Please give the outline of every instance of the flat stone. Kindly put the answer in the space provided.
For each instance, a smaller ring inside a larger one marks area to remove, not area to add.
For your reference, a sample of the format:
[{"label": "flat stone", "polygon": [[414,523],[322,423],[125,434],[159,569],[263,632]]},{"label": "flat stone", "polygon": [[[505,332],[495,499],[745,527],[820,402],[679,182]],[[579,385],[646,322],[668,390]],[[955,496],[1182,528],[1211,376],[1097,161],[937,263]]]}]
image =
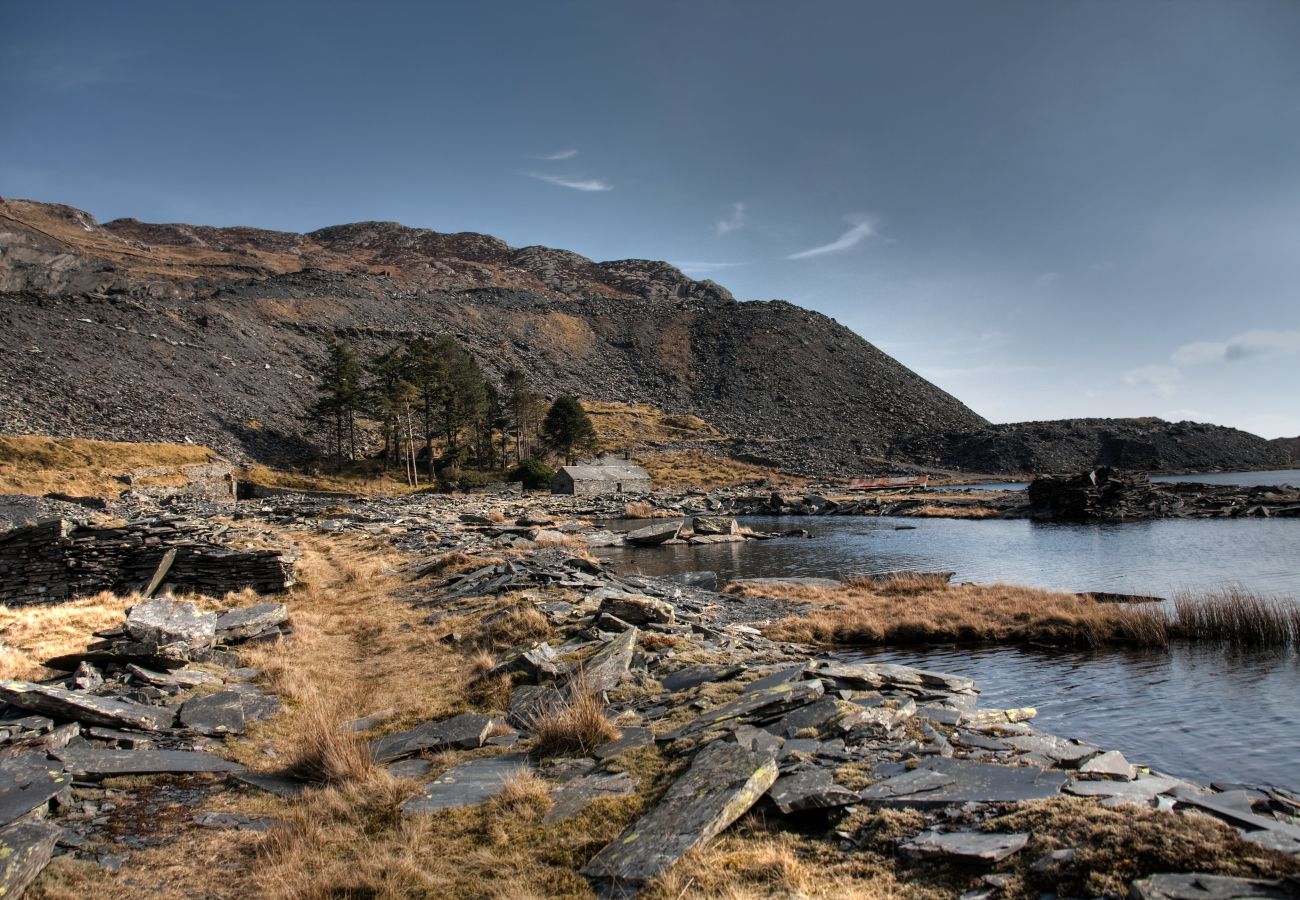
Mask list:
[{"label": "flat stone", "polygon": [[531,771],[532,765],[526,754],[510,754],[467,762],[455,766],[427,785],[419,793],[402,804],[401,809],[404,815],[428,814],[448,809],[479,805],[500,793],[509,779],[522,772]]},{"label": "flat stone", "polygon": [[894,705],[877,705],[865,707],[843,718],[838,724],[841,731],[878,738],[886,737],[915,714],[917,708],[915,702],[909,698],[905,701]]},{"label": "flat stone", "polygon": [[62,832],[61,828],[42,822],[13,825],[0,830],[0,897],[17,899],[21,897],[26,889],[48,864]]},{"label": "flat stone", "polygon": [[633,626],[607,643],[584,661],[579,670],[580,675],[570,680],[568,687],[571,692],[580,678],[587,691],[598,694],[613,690],[627,675],[639,634],[639,629]]},{"label": "flat stone", "polygon": [[244,732],[249,724],[271,718],[280,710],[280,702],[278,698],[250,687],[241,686],[241,690],[227,690],[187,701],[180,708],[180,720],[186,726],[205,735],[239,734]]},{"label": "flat stone", "polygon": [[1181,785],[1168,792],[1178,803],[1190,805],[1244,828],[1254,830],[1265,830],[1292,840],[1300,840],[1300,826],[1296,826],[1250,812],[1243,811],[1230,802],[1224,802],[1215,794],[1197,792],[1187,786]]},{"label": "flat stone", "polygon": [[1269,900],[1279,900],[1296,897],[1295,887],[1282,880],[1262,880],[1200,874],[1157,874],[1132,882],[1131,896],[1137,900],[1244,900],[1248,898],[1265,898]]},{"label": "flat stone", "polygon": [[784,738],[806,737],[823,735],[833,724],[858,714],[854,705],[840,698],[824,698],[795,709],[770,728]]},{"label": "flat stone", "polygon": [[768,796],[784,815],[800,811],[829,808],[849,805],[858,801],[858,793],[835,783],[831,772],[823,768],[815,768],[779,777],[769,791]]},{"label": "flat stone", "polygon": [[708,535],[694,536],[686,540],[689,545],[707,545],[740,543],[744,543],[747,539],[744,535],[738,534],[720,534],[716,535]]},{"label": "flat stone", "polygon": [[125,626],[127,632],[134,641],[161,645],[181,643],[193,648],[210,647],[215,643],[217,614],[201,612],[193,603],[165,598],[143,600],[128,611]]},{"label": "flat stone", "polygon": [[1165,793],[1182,784],[1178,779],[1142,774],[1132,781],[1094,780],[1072,780],[1064,788],[1066,793],[1076,796],[1089,796],[1115,799],[1117,803],[1127,803],[1139,805],[1148,805],[1157,795]]},{"label": "flat stone", "polygon": [[238,782],[258,789],[282,798],[289,799],[299,796],[309,785],[305,782],[287,775],[276,773],[241,771],[231,772],[231,777]]},{"label": "flat stone", "polygon": [[14,706],[50,716],[56,719],[77,721],[85,724],[130,728],[145,731],[155,731],[171,725],[172,715],[169,710],[123,701],[102,698],[79,692],[21,681],[5,680],[0,682],[0,699]]},{"label": "flat stone", "polygon": [[691,665],[658,679],[666,691],[675,692],[686,690],[702,684],[723,681],[734,677],[744,671],[743,666],[731,665]]},{"label": "flat stone", "polygon": [[387,764],[386,769],[393,778],[421,778],[427,775],[433,764],[429,760],[417,757]]},{"label": "flat stone", "polygon": [[0,761],[0,825],[7,825],[25,816],[33,810],[45,805],[52,799],[71,787],[72,778],[64,772],[62,765],[48,760],[43,752],[31,751]]},{"label": "flat stone", "polygon": [[1008,834],[973,832],[954,832],[942,833],[926,831],[900,845],[899,849],[904,855],[920,858],[944,858],[973,863],[995,863],[1007,858],[1021,850],[1028,843],[1029,835],[1024,833]]},{"label": "flat stone", "polygon": [[282,603],[262,603],[251,606],[229,610],[219,615],[214,624],[217,639],[223,643],[237,642],[255,636],[284,624],[289,620],[287,606]]},{"label": "flat stone", "polygon": [[1036,717],[1038,711],[1033,707],[1024,707],[1008,709],[978,709],[962,716],[961,722],[963,726],[971,729],[1000,731],[1016,724],[1030,720]]},{"label": "flat stone", "polygon": [[512,726],[528,731],[534,722],[561,707],[564,703],[563,695],[552,685],[530,685],[526,684],[515,686],[511,692],[507,720]]},{"label": "flat stone", "polygon": [[448,749],[476,749],[485,743],[493,721],[491,717],[475,713],[463,713],[448,719],[424,723],[408,731],[399,732],[372,740],[369,745],[373,758],[380,763],[385,763],[427,751],[436,751]]},{"label": "flat stone", "polygon": [[778,684],[765,689],[748,692],[728,703],[703,713],[679,730],[676,737],[697,733],[711,728],[736,726],[751,720],[772,720],[787,712],[819,699],[824,693],[823,683],[818,679]]},{"label": "flat stone", "polygon": [[601,773],[584,775],[568,780],[551,791],[552,806],[543,819],[545,825],[564,821],[578,814],[594,801],[608,797],[627,796],[637,792],[637,781],[626,772],[614,773]]},{"label": "flat stone", "polygon": [[670,624],[676,620],[674,606],[666,601],[643,595],[625,595],[613,594],[605,597],[600,604],[599,611],[617,618],[631,625],[643,625],[651,623]]},{"label": "flat stone", "polygon": [[795,666],[778,670],[755,680],[745,685],[744,693],[750,693],[767,689],[767,688],[801,679],[809,670],[811,665],[808,661]]},{"label": "flat stone", "polygon": [[126,665],[127,671],[140,681],[153,686],[187,689],[210,684],[220,684],[223,680],[210,673],[196,669],[183,668],[168,672],[157,672],[132,663]]},{"label": "flat stone", "polygon": [[651,745],[655,742],[652,730],[646,727],[633,726],[622,728],[620,737],[616,740],[608,742],[598,747],[593,751],[593,755],[600,760],[610,759],[628,751]]},{"label": "flat stone", "polygon": [[127,750],[101,749],[80,745],[55,751],[56,756],[70,772],[93,777],[171,773],[240,772],[245,768],[241,765],[207,752],[176,750]]},{"label": "flat stone", "polygon": [[201,827],[224,830],[259,832],[266,832],[275,824],[275,820],[267,817],[255,817],[237,813],[221,812],[200,812],[194,816],[194,822]]},{"label": "flat stone", "polygon": [[1137,771],[1119,751],[1109,751],[1088,759],[1078,767],[1079,773],[1084,774],[1099,775],[1104,777],[1130,781],[1136,777]]},{"label": "flat stone", "polygon": [[683,522],[678,520],[661,523],[658,523],[628,532],[625,536],[625,540],[629,543],[645,546],[661,544],[678,537],[682,528]]},{"label": "flat stone", "polygon": [[742,815],[770,788],[777,778],[777,766],[771,754],[751,751],[731,742],[713,741],[697,754],[687,772],[671,785],[659,803],[600,851],[580,871],[607,893],[628,889],[635,891],[667,870],[692,848],[706,843]]},{"label": "flat stone", "polygon": [[886,663],[864,663],[848,664],[835,661],[824,661],[817,664],[816,671],[817,676],[844,683],[848,687],[869,689],[919,687],[936,688],[949,693],[976,693],[976,685],[972,679],[896,664]]},{"label": "flat stone", "polygon": [[396,709],[389,707],[347,722],[341,726],[341,730],[352,733],[361,733],[375,728],[394,717],[397,713]]},{"label": "flat stone", "polygon": [[971,802],[1015,802],[1023,800],[1044,799],[1057,796],[1068,779],[1067,775],[1033,767],[1007,766],[953,758],[938,757],[922,761],[916,769],[880,781],[865,788],[860,794],[861,800],[887,806],[924,807]]},{"label": "flat stone", "polygon": [[1000,738],[1004,744],[1046,764],[1055,764],[1065,768],[1076,768],[1083,761],[1101,752],[1099,747],[1075,740],[1067,740],[1052,735],[1034,734],[1032,735],[1012,735]]}]

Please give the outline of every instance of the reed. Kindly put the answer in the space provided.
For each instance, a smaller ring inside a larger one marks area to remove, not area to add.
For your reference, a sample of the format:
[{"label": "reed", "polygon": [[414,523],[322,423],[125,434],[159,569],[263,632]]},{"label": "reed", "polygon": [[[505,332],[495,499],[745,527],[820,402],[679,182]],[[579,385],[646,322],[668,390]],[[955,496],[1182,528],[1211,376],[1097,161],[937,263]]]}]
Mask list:
[{"label": "reed", "polygon": [[1218,641],[1252,649],[1291,648],[1300,646],[1300,604],[1289,600],[1258,594],[1239,587],[1229,587],[1197,594],[1181,593],[1174,598],[1172,610],[1160,609],[1158,613],[1166,616],[1171,634],[1183,640],[1202,641]]}]

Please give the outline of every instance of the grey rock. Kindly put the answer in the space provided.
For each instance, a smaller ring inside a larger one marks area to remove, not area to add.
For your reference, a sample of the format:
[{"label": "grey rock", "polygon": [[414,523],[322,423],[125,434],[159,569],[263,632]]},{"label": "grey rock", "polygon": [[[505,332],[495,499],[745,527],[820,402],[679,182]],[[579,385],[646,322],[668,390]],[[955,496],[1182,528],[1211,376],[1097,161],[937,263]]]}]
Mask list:
[{"label": "grey rock", "polygon": [[530,729],[535,721],[560,708],[564,703],[563,695],[552,685],[531,685],[525,684],[514,687],[511,693],[507,718],[510,725],[526,731]]},{"label": "grey rock", "polygon": [[773,686],[801,679],[811,666],[807,661],[798,665],[778,670],[757,679],[747,684],[744,689],[745,694],[763,690]]},{"label": "grey rock", "polygon": [[246,686],[239,690],[227,690],[187,701],[180,708],[180,720],[186,726],[205,735],[239,734],[244,732],[249,724],[271,718],[280,710],[280,702],[277,697]]},{"label": "grey rock", "polygon": [[448,719],[424,723],[413,729],[378,738],[370,742],[370,750],[375,760],[380,763],[386,763],[426,751],[435,751],[447,749],[473,749],[483,746],[492,726],[492,717],[475,713],[463,713]]},{"label": "grey rock", "polygon": [[832,698],[824,698],[795,709],[770,728],[784,738],[808,737],[807,731],[819,736],[825,734],[832,724],[846,718],[846,707],[853,708],[845,701]]},{"label": "grey rock", "polygon": [[734,677],[744,671],[743,667],[734,665],[692,665],[676,671],[659,679],[665,690],[672,692],[687,690],[701,684],[726,680]]},{"label": "grey rock", "polygon": [[63,829],[45,823],[24,823],[0,829],[0,897],[17,899],[21,897],[27,888],[49,862]]},{"label": "grey rock", "polygon": [[944,833],[926,831],[900,845],[900,851],[906,855],[919,858],[944,858],[973,863],[997,863],[1020,851],[1028,843],[1029,835],[1024,833],[1008,834],[973,832],[954,832]]},{"label": "grey rock", "polygon": [[953,758],[938,757],[923,761],[915,769],[874,783],[860,793],[862,800],[885,806],[927,807],[970,802],[1010,802],[1056,797],[1067,780],[1066,775],[1032,767],[1014,767]]},{"label": "grey rock", "polygon": [[1281,880],[1262,880],[1200,874],[1158,874],[1132,882],[1131,896],[1137,900],[1246,900],[1250,898],[1265,898],[1269,900],[1279,900],[1296,897],[1296,891],[1293,885]]},{"label": "grey rock", "polygon": [[751,751],[729,742],[717,741],[706,746],[696,756],[687,772],[672,784],[659,803],[594,856],[580,871],[600,887],[611,891],[630,888],[634,891],[664,872],[690,850],[710,840],[751,807],[774,784],[778,772],[772,755]]},{"label": "grey rock", "polygon": [[417,757],[387,764],[386,769],[392,777],[401,779],[414,778],[421,778],[427,775],[433,764],[429,760]]},{"label": "grey rock", "polygon": [[94,777],[171,773],[242,772],[243,766],[207,752],[176,750],[129,750],[99,749],[80,744],[54,752],[70,773]]},{"label": "grey rock", "polygon": [[608,797],[627,796],[637,792],[637,781],[627,773],[596,773],[577,777],[560,784],[551,792],[552,806],[543,819],[545,825],[564,821],[579,813],[594,801]]},{"label": "grey rock", "polygon": [[1135,767],[1131,765],[1119,751],[1109,751],[1088,759],[1080,765],[1078,769],[1081,774],[1099,775],[1104,777],[1130,781],[1136,776],[1137,772]]},{"label": "grey rock", "polygon": [[740,527],[735,518],[714,516],[696,516],[693,520],[692,529],[697,536],[708,535],[720,535],[724,536],[741,535]]},{"label": "grey rock", "polygon": [[570,691],[581,681],[586,690],[596,694],[609,691],[616,687],[627,674],[640,630],[634,626],[629,629],[607,643],[584,661],[579,670],[579,675],[571,679],[568,686]]},{"label": "grey rock", "polygon": [[25,816],[33,810],[46,805],[51,800],[71,787],[72,778],[65,773],[61,764],[50,762],[43,752],[31,751],[0,761],[0,825],[7,825]]},{"label": "grey rock", "polygon": [[1182,784],[1177,779],[1141,774],[1133,781],[1096,780],[1074,780],[1065,785],[1065,792],[1075,796],[1089,796],[1113,799],[1118,803],[1127,803],[1139,805],[1148,805],[1157,795],[1165,793]]},{"label": "grey rock", "polygon": [[1077,768],[1081,762],[1099,753],[1101,749],[1089,744],[1074,740],[1068,740],[1045,734],[1011,735],[1001,739],[1004,744],[1024,753],[1046,765],[1055,764],[1065,768]]},{"label": "grey rock", "polygon": [[611,595],[602,600],[598,611],[618,618],[631,625],[643,625],[651,623],[672,624],[675,620],[675,612],[671,603],[651,597],[642,595]]},{"label": "grey rock", "polygon": [[401,805],[403,815],[429,814],[447,809],[478,805],[499,794],[509,779],[522,772],[531,771],[532,764],[526,754],[511,754],[466,762],[455,766],[427,785],[417,794]]},{"label": "grey rock", "polygon": [[752,720],[772,720],[784,713],[816,700],[824,694],[824,686],[820,680],[809,680],[778,684],[768,688],[745,693],[733,701],[703,713],[685,726],[674,737],[698,733],[711,728],[732,728]]},{"label": "grey rock", "polygon": [[922,687],[937,689],[950,693],[976,693],[976,685],[971,679],[890,663],[862,663],[850,664],[831,661],[817,664],[816,674],[843,684],[848,687],[868,689]]},{"label": "grey rock", "polygon": [[47,715],[57,719],[78,721],[84,724],[131,728],[144,731],[155,731],[171,725],[172,717],[169,711],[145,705],[97,697],[92,695],[23,681],[5,680],[0,682],[0,698],[14,706]]},{"label": "grey rock", "polygon": [[682,521],[678,520],[661,523],[658,523],[628,532],[625,536],[625,540],[629,543],[645,546],[661,544],[677,538],[683,525]]},{"label": "grey rock", "polygon": [[288,613],[286,605],[282,603],[262,603],[247,607],[232,609],[223,613],[215,620],[214,627],[217,640],[223,643],[233,643],[255,636],[284,624],[288,621]]},{"label": "grey rock", "polygon": [[219,812],[200,812],[194,816],[194,822],[201,827],[224,830],[266,832],[274,825],[274,820],[267,817],[255,817],[237,813]]},{"label": "grey rock", "polygon": [[309,785],[305,782],[287,775],[276,773],[239,771],[231,773],[231,777],[238,782],[286,799],[291,799],[300,795]]},{"label": "grey rock", "polygon": [[129,610],[126,620],[126,630],[132,639],[138,642],[162,645],[180,643],[192,648],[210,647],[215,643],[217,614],[200,612],[193,603],[163,598],[142,600]]},{"label": "grey rock", "polygon": [[126,667],[129,673],[140,681],[153,686],[187,689],[209,684],[220,684],[221,679],[210,673],[201,670],[183,668],[168,672],[157,672],[129,662]]},{"label": "grey rock", "polygon": [[823,768],[815,768],[779,777],[769,791],[768,796],[784,815],[800,811],[844,806],[857,802],[858,793],[835,783],[831,772]]},{"label": "grey rock", "polygon": [[617,740],[611,741],[596,748],[592,753],[596,758],[602,760],[610,759],[628,751],[652,745],[655,741],[652,729],[645,727],[634,726],[621,728],[621,735]]},{"label": "grey rock", "polygon": [[1231,823],[1252,830],[1265,830],[1292,840],[1300,840],[1300,826],[1293,825],[1242,810],[1231,803],[1220,800],[1218,794],[1202,793],[1185,786],[1179,785],[1168,792],[1178,803],[1188,805],[1210,813]]}]

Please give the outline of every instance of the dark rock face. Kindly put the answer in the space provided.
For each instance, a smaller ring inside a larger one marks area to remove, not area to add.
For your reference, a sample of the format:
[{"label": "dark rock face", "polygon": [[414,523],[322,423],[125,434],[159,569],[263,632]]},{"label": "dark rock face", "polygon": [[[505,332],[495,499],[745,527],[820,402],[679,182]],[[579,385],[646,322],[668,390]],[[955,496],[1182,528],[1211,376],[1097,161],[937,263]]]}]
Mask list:
[{"label": "dark rock face", "polygon": [[323,356],[325,338],[338,334],[369,354],[416,334],[453,333],[498,377],[510,365],[529,371],[545,394],[645,403],[706,418],[735,439],[732,452],[806,472],[860,471],[910,433],[973,429],[985,423],[978,415],[833,320],[784,302],[738,302],[716,284],[691,280],[667,264],[636,260],[596,263],[565,251],[511,247],[484,235],[444,234],[382,222],[339,226],[305,235],[119,221],[101,225],[77,209],[11,200],[0,204],[0,341],[8,363],[0,373],[0,431],[62,433],[107,439],[195,441],[237,458],[309,452],[298,417],[313,392],[310,376]]},{"label": "dark rock face", "polygon": [[1276,443],[1233,428],[1189,422],[1170,423],[1157,419],[1078,419],[993,425],[962,431],[916,435],[903,441],[900,447],[903,456],[933,465],[976,472],[1054,474],[1081,471],[1104,466],[1140,471],[1202,471],[1220,469],[1259,468],[1286,464],[1287,456]]},{"label": "dark rock face", "polygon": [[1300,490],[1288,487],[1215,485],[1191,483],[1152,483],[1145,475],[1102,467],[1078,475],[1041,477],[1031,482],[1027,490],[1029,516],[1042,520],[1083,521],[1116,521],[1173,517],[1224,518],[1253,517],[1300,517]]}]

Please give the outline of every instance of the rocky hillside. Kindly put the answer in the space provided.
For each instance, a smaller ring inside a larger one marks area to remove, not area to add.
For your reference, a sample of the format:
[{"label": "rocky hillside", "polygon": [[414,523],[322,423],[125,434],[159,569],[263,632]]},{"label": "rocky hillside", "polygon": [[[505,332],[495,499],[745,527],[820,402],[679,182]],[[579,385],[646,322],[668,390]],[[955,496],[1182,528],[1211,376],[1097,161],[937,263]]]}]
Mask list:
[{"label": "rocky hillside", "polygon": [[1300,462],[1300,437],[1294,437],[1292,438],[1281,438],[1273,439],[1270,443],[1279,448],[1289,462],[1295,463]]},{"label": "rocky hillside", "polygon": [[1173,423],[1153,418],[1135,419],[1076,419],[993,425],[964,431],[914,436],[905,440],[901,451],[909,457],[931,465],[975,472],[1032,474],[1077,473],[1100,465],[1139,471],[1187,472],[1220,469],[1262,468],[1286,462],[1284,453],[1273,443],[1241,430],[1186,421]]},{"label": "rocky hillside", "polygon": [[298,417],[312,392],[312,376],[328,337],[338,334],[371,353],[414,334],[449,332],[464,342],[492,374],[518,364],[548,393],[655,406],[704,418],[730,435],[734,453],[809,473],[874,469],[910,432],[936,433],[981,427],[983,418],[828,317],[782,302],[740,302],[710,281],[693,281],[666,263],[636,260],[597,263],[565,251],[536,247],[517,249],[480,234],[445,234],[388,223],[358,223],[298,234],[251,229],[147,224],[128,219],[103,224],[71,207],[12,200],[0,202],[0,344],[9,363],[0,372],[0,431],[138,440],[195,441],[231,455],[264,458],[311,451]]}]

